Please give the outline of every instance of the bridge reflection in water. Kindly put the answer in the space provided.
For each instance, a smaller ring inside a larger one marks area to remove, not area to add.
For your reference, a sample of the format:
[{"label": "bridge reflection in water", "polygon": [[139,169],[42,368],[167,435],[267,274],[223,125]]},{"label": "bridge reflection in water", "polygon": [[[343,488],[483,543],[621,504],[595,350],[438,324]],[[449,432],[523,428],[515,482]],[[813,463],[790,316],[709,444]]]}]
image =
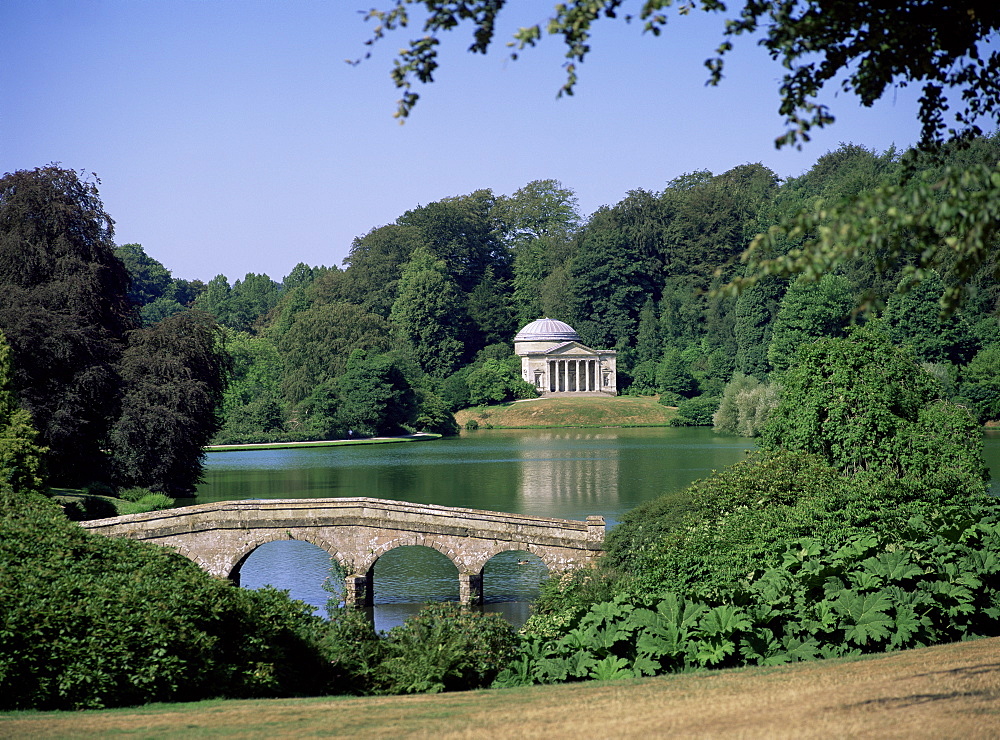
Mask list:
[{"label": "bridge reflection in water", "polygon": [[308,541],[330,554],[345,573],[344,603],[360,606],[372,604],[375,563],[388,552],[403,546],[427,546],[447,556],[458,570],[459,601],[466,603],[481,602],[483,571],[490,559],[506,551],[522,550],[537,556],[550,573],[591,566],[603,548],[605,518],[593,515],[585,521],[559,519],[365,498],[224,501],[220,502],[81,523],[87,529],[111,536],[124,536],[173,547],[213,575],[238,580],[240,567],[254,550],[267,543],[282,540]]}]

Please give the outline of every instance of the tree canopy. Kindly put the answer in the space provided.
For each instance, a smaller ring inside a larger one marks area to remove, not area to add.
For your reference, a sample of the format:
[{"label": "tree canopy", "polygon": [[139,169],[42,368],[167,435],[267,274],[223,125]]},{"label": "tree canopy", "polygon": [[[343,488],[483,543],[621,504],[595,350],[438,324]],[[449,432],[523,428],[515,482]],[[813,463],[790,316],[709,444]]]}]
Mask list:
[{"label": "tree canopy", "polygon": [[73,171],[51,166],[9,173],[0,180],[0,324],[13,351],[13,385],[41,434],[40,443],[49,448],[48,465],[55,479],[83,482],[101,477],[101,443],[117,403],[119,381],[116,363],[123,349],[125,333],[137,325],[137,315],[128,297],[130,278],[124,264],[114,255],[113,220],[104,210],[94,181],[86,181]]},{"label": "tree canopy", "polygon": [[[672,7],[681,16],[696,9],[723,15],[719,46],[705,60],[709,84],[720,84],[727,56],[740,36],[753,36],[784,69],[777,93],[779,113],[784,117],[785,131],[775,139],[777,147],[807,143],[811,129],[834,123],[833,110],[819,99],[833,86],[867,107],[899,87],[919,86],[920,151],[936,153],[950,143],[964,144],[1000,123],[1000,52],[996,44],[1000,23],[1000,7],[990,0],[966,0],[960,3],[918,0],[857,1],[841,0],[749,0],[732,9],[719,0],[678,3],[668,0],[574,0],[556,4],[547,20],[520,27],[509,44],[514,58],[546,35],[561,37],[565,50],[566,79],[559,94],[572,94],[578,80],[578,65],[590,54],[592,29],[598,21],[634,23],[643,32],[659,36],[666,30]],[[920,282],[928,269],[947,266],[959,281],[942,295],[942,306],[950,311],[965,298],[962,287],[995,250],[1000,213],[1000,165],[995,159],[968,167],[950,168],[904,192],[895,183],[833,202],[817,201],[757,238],[743,256],[750,268],[744,276],[728,276],[727,293],[737,293],[767,275],[804,275],[811,280],[862,255],[874,255],[884,271],[904,265],[911,284]],[[425,35],[409,43],[395,59],[391,77],[403,94],[395,115],[406,118],[419,100],[412,84],[433,82],[441,33],[458,29],[472,31],[471,53],[486,53],[493,43],[499,15],[507,13],[508,0],[473,0],[456,4],[439,0],[394,0],[386,9],[371,9],[366,18],[376,23],[368,46],[411,23],[411,10],[418,5]],[[790,252],[780,249],[782,240],[803,238],[802,246]]]},{"label": "tree canopy", "polygon": [[[725,16],[720,29],[720,44],[705,61],[710,85],[722,81],[726,56],[740,36],[757,35],[758,41],[785,68],[778,92],[786,129],[776,144],[798,144],[809,140],[809,130],[835,121],[829,107],[816,101],[827,86],[837,86],[869,107],[893,88],[920,84],[921,143],[929,146],[946,138],[980,135],[979,118],[1000,115],[1000,87],[994,71],[1000,67],[1000,51],[989,48],[988,41],[1000,28],[1000,9],[990,0],[967,0],[961,3],[890,0],[879,2],[844,0],[746,0],[737,11],[718,0],[678,3],[669,0],[572,0],[555,4],[547,20],[520,27],[509,44],[512,57],[537,44],[544,35],[561,37],[565,48],[566,79],[559,94],[572,94],[578,80],[578,66],[590,52],[593,25],[603,19],[634,23],[642,32],[661,37],[668,24],[672,7],[680,17],[696,9]],[[442,32],[461,28],[472,31],[471,53],[487,53],[494,40],[498,16],[506,11],[508,0],[471,0],[460,4],[438,0],[394,0],[388,9],[372,9],[366,17],[375,24],[369,47],[392,31],[409,26],[412,6],[423,6],[423,36],[401,50],[394,63],[392,78],[403,94],[396,116],[408,117],[420,96],[413,91],[413,81],[431,82],[438,63],[437,50]]]}]

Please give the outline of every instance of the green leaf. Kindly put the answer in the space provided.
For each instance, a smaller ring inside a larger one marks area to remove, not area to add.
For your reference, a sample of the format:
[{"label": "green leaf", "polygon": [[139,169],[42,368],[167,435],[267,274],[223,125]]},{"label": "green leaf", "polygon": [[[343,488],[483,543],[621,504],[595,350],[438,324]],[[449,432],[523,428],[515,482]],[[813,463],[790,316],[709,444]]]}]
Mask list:
[{"label": "green leaf", "polygon": [[720,605],[709,610],[700,621],[698,625],[699,630],[707,635],[730,635],[738,631],[747,630],[752,626],[744,611],[731,605]]},{"label": "green leaf", "polygon": [[614,656],[607,656],[592,667],[590,673],[590,678],[603,681],[614,680],[619,680],[627,678],[632,678],[633,674],[629,667],[628,661],[622,658]]},{"label": "green leaf", "polygon": [[858,645],[866,645],[869,641],[884,639],[890,635],[890,631],[894,626],[894,621],[886,612],[893,606],[883,593],[876,593],[860,595],[850,590],[845,590],[833,604],[833,608],[844,618],[840,625],[844,632],[845,639]]},{"label": "green leaf", "polygon": [[728,639],[717,637],[709,639],[696,641],[692,646],[694,650],[693,658],[699,665],[704,666],[716,665],[723,662],[727,656],[733,653],[735,649],[735,643]]}]

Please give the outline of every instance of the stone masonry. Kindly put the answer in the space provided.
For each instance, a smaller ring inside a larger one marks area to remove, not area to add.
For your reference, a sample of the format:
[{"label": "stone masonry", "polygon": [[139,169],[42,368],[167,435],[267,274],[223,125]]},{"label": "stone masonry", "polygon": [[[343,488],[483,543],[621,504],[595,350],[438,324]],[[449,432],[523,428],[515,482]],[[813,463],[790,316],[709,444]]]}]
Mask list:
[{"label": "stone masonry", "polygon": [[221,502],[85,522],[80,525],[100,534],[127,537],[172,547],[215,576],[239,581],[239,567],[256,548],[270,541],[294,539],[309,542],[328,552],[347,574],[344,596],[346,603],[359,606],[371,604],[373,565],[382,554],[396,547],[414,545],[430,547],[446,555],[458,568],[461,602],[470,604],[482,598],[482,572],[487,561],[498,553],[515,549],[537,555],[551,574],[591,566],[603,549],[605,518],[591,515],[586,522],[366,498],[334,498],[328,499],[256,500]]}]

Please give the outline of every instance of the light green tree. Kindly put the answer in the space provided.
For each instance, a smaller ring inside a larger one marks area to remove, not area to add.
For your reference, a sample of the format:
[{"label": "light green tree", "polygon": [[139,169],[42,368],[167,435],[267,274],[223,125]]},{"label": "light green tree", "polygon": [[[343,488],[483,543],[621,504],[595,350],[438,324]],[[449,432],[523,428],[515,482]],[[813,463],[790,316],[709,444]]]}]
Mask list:
[{"label": "light green tree", "polygon": [[827,336],[842,336],[851,319],[851,311],[855,304],[848,282],[841,276],[830,274],[823,277],[817,285],[801,280],[789,286],[772,325],[771,339],[767,351],[768,360],[772,368],[781,371],[788,367],[798,346],[804,342]]},{"label": "light green tree", "polygon": [[418,248],[404,270],[399,282],[399,290],[390,315],[397,337],[411,350],[415,359],[424,371],[436,377],[445,377],[453,372],[461,362],[465,348],[462,339],[466,331],[468,322],[465,312],[464,297],[446,271],[445,263],[423,248]]},{"label": "light green tree", "polygon": [[46,488],[44,458],[47,449],[37,444],[38,432],[32,425],[30,412],[19,406],[12,384],[12,353],[4,335],[0,331],[0,482],[8,484],[15,493],[41,492]]},{"label": "light green tree", "polygon": [[845,474],[860,477],[872,486],[872,493],[947,503],[951,499],[981,496],[985,493],[986,471],[982,456],[982,431],[972,413],[939,397],[939,383],[916,363],[912,353],[894,346],[880,322],[873,321],[843,338],[825,338],[801,345],[783,379],[782,399],[761,433],[762,449],[802,451],[817,454]]}]

